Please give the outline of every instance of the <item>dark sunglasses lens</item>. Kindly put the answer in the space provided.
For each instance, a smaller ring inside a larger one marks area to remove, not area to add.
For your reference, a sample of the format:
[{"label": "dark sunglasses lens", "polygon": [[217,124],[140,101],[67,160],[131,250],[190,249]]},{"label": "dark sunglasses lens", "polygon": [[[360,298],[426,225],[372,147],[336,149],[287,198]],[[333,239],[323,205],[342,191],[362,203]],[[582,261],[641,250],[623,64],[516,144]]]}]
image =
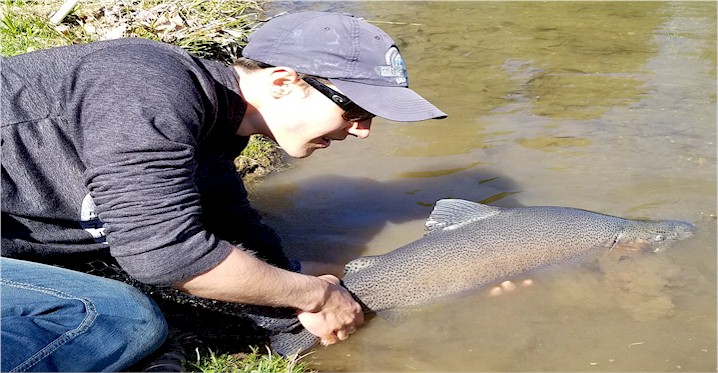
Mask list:
[{"label": "dark sunglasses lens", "polygon": [[375,114],[370,113],[358,106],[354,106],[354,107],[348,110],[343,114],[343,118],[348,121],[359,122],[367,120],[375,117]]},{"label": "dark sunglasses lens", "polygon": [[355,122],[361,122],[375,117],[375,115],[368,112],[357,105],[348,98],[312,77],[304,77],[303,79],[310,85],[346,111],[342,116],[344,120]]}]

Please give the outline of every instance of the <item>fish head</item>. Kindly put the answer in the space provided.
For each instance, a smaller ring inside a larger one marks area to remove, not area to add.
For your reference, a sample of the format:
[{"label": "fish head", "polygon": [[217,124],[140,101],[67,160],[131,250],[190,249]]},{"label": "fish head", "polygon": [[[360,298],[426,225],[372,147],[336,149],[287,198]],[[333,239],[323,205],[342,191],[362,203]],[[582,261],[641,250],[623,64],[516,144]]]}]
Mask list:
[{"label": "fish head", "polygon": [[609,251],[616,251],[624,254],[639,253],[657,252],[664,249],[674,242],[687,238],[693,235],[696,229],[694,225],[688,222],[673,220],[665,220],[661,221],[629,221],[630,223],[616,235],[611,246]]}]

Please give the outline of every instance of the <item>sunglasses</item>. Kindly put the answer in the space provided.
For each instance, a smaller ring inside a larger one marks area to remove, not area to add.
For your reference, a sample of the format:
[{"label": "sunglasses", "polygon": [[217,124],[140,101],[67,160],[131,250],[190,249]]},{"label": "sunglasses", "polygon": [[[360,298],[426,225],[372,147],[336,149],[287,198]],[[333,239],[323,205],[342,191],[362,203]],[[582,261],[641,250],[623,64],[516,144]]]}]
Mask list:
[{"label": "sunglasses", "polygon": [[363,109],[344,95],[331,88],[312,77],[304,77],[302,79],[325,96],[331,100],[337,105],[345,111],[342,115],[343,119],[350,122],[361,122],[375,117],[375,115]]}]

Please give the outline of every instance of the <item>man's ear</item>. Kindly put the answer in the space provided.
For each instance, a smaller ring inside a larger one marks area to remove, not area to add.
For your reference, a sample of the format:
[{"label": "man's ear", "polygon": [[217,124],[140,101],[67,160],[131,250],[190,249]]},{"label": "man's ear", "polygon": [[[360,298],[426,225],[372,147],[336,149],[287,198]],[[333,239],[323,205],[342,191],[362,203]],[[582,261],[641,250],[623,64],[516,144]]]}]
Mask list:
[{"label": "man's ear", "polygon": [[279,66],[280,67],[274,67],[270,72],[269,77],[272,87],[272,94],[274,98],[280,98],[290,93],[292,89],[296,88],[297,83],[301,81],[296,71],[292,68]]}]

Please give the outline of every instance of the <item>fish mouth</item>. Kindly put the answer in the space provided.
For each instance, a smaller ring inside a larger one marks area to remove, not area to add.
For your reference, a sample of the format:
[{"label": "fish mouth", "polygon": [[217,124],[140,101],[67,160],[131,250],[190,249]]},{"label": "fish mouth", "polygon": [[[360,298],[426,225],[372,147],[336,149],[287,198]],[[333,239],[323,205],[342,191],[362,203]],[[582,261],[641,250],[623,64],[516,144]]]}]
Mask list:
[{"label": "fish mouth", "polygon": [[621,251],[625,253],[656,253],[664,250],[676,242],[690,237],[694,235],[696,231],[696,225],[682,221],[661,221],[659,228],[651,232],[627,232],[618,232],[609,246],[609,252],[616,251]]},{"label": "fish mouth", "polygon": [[692,236],[696,233],[698,227],[694,224],[685,222],[680,222],[682,223],[681,225],[682,229],[679,229],[677,239],[683,239],[688,238]]},{"label": "fish mouth", "polygon": [[657,243],[649,239],[639,238],[624,238],[622,234],[618,234],[613,240],[608,252],[613,255],[626,255],[630,256],[639,254],[654,253],[664,249],[666,242]]},{"label": "fish mouth", "polygon": [[694,224],[682,221],[674,221],[674,227],[673,232],[667,235],[659,235],[654,238],[654,245],[656,245],[654,252],[661,251],[675,242],[691,237],[696,233],[697,228]]}]

